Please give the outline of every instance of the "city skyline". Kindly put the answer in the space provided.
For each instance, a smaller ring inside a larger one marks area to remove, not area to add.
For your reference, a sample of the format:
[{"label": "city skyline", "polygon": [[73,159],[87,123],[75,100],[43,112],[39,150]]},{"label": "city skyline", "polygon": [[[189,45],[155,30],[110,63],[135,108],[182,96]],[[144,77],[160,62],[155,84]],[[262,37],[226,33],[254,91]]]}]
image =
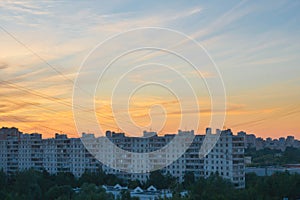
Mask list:
[{"label": "city skyline", "polygon": [[[97,137],[105,137],[105,135],[101,135],[96,133],[90,132],[89,131],[76,134],[76,135],[69,134],[65,132],[59,131],[60,132],[56,132],[52,129],[54,132],[48,135],[49,134],[46,135],[41,132],[33,131],[35,132],[25,132],[18,128],[19,127],[11,126],[13,127],[2,126],[4,127],[0,127],[0,129],[10,129],[15,128],[19,131],[24,134],[41,134],[43,139],[47,139],[54,138],[56,134],[59,134],[66,135],[70,138],[78,138],[82,137],[83,134],[93,134]],[[227,129],[222,129],[222,131],[224,131],[228,130],[232,131],[233,135],[242,134],[244,134],[248,136],[255,136],[256,139],[262,139],[266,142],[268,139],[277,140],[278,140],[282,138],[286,139],[290,137],[294,137],[294,139],[299,141],[300,143],[300,138],[298,138],[294,135],[288,135],[285,137],[282,136],[278,137],[270,137],[272,136],[260,137],[261,136],[254,134],[256,133],[250,133],[243,131],[245,130],[233,131],[228,126]],[[185,129],[183,130],[178,130],[175,132],[169,132],[162,134],[160,134],[154,131],[149,130],[145,130],[138,135],[134,135],[126,133],[127,132],[120,132],[111,130],[107,130],[106,129],[105,134],[108,132],[119,134],[119,133],[123,134],[127,137],[143,137],[144,132],[156,134],[159,136],[163,136],[173,134],[177,134],[178,131],[193,131],[189,129]],[[209,127],[205,128],[207,129],[200,132],[196,132],[193,134],[198,135],[205,135],[207,130]],[[213,135],[214,134],[216,133],[216,130],[211,130]]]},{"label": "city skyline", "polygon": [[[2,48],[0,50],[0,126],[17,127],[26,132],[42,132],[44,137],[51,137],[54,132],[66,132],[71,137],[79,137],[73,117],[72,107],[74,83],[81,65],[87,55],[95,46],[109,37],[123,31],[143,27],[164,27],[184,33],[203,45],[219,68],[226,91],[226,117],[224,126],[236,132],[243,130],[264,138],[270,137],[277,138],[292,135],[300,139],[300,83],[300,59],[299,55],[300,49],[300,31],[299,14],[300,2],[294,1],[263,2],[239,1],[229,1],[224,5],[212,2],[200,2],[196,1],[186,2],[173,1],[161,3],[132,1],[97,2],[75,2],[71,4],[64,2],[9,1],[0,3],[0,11],[2,15],[0,23],[0,39]],[[192,129],[188,124],[178,125],[181,116],[180,101],[172,94],[156,87],[149,87],[138,91],[130,100],[132,105],[128,111],[134,123],[142,129],[151,130],[161,133],[175,132],[179,129]],[[201,115],[200,125],[196,132],[202,132],[208,126],[211,115],[211,106],[210,97],[204,83],[198,84],[199,76],[182,63],[173,58],[165,57],[147,51],[128,58],[119,68],[134,65],[136,60],[142,61],[150,58],[159,61],[165,60],[173,67],[179,70],[196,88],[200,111],[193,107],[186,114],[191,120]],[[178,77],[170,75],[166,69],[152,65],[149,69],[138,71],[127,77],[128,86],[132,83],[144,83],[145,77],[168,83],[173,83],[180,88]],[[96,98],[97,117],[104,130],[118,131],[119,127],[115,121],[109,98]],[[202,78],[214,81],[217,75],[201,70]],[[135,40],[140,41],[149,39],[149,35],[142,35]],[[105,79],[109,84],[116,79],[112,74]],[[111,46],[107,53],[114,52],[119,46]],[[96,132],[93,125],[86,132]],[[190,55],[196,57],[194,49],[190,49]],[[152,124],[152,120],[163,123],[158,125]],[[89,76],[83,80],[89,85]],[[162,35],[160,39],[167,40],[166,36]],[[116,112],[123,113],[121,108]],[[167,117],[164,121],[161,116]]]},{"label": "city skyline", "polygon": [[[85,134],[80,138],[69,138],[65,135],[56,133],[55,138],[46,139],[42,139],[41,134],[23,134],[16,129],[1,129],[0,131],[0,151],[2,155],[0,158],[0,167],[5,173],[12,174],[20,170],[33,169],[41,171],[44,169],[51,174],[56,174],[60,172],[71,172],[75,177],[79,177],[86,172],[96,172],[100,169],[109,174],[113,174],[124,180],[138,180],[142,182],[147,182],[152,171],[161,170],[163,174],[169,174],[177,178],[177,182],[183,182],[185,173],[193,173],[196,179],[202,177],[207,178],[215,173],[219,173],[221,177],[225,178],[231,181],[236,188],[245,188],[244,140],[243,136],[233,135],[231,131],[227,130],[220,132],[220,139],[209,149],[205,148],[209,143],[204,135],[194,135],[194,131],[178,131],[178,136],[170,135],[162,136],[154,135],[150,132],[145,132],[144,136],[152,135],[152,137],[139,138],[137,137],[128,137],[121,133],[114,133],[108,132],[105,137],[96,137],[92,134]],[[190,142],[189,136],[194,136]],[[212,130],[207,129],[208,133]],[[183,148],[187,151],[182,152]],[[112,147],[110,143],[114,144]],[[169,148],[170,145],[174,147]]]}]

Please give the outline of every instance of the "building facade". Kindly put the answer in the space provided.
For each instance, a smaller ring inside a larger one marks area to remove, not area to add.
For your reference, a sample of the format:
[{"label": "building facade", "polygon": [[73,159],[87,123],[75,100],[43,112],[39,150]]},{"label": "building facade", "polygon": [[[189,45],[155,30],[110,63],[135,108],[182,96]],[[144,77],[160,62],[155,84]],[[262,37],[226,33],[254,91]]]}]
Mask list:
[{"label": "building facade", "polygon": [[[176,134],[167,134],[163,136],[159,136],[154,132],[150,132],[144,131],[143,137],[128,137],[123,133],[106,132],[106,137],[96,137],[92,134],[83,134],[81,138],[69,138],[63,134],[55,134],[55,138],[43,139],[41,134],[24,134],[20,132],[15,128],[2,128],[0,131],[0,166],[6,173],[11,174],[21,170],[32,168],[36,170],[45,170],[52,174],[60,172],[71,172],[77,177],[81,176],[85,171],[95,172],[100,169],[107,173],[116,175],[121,178],[135,180],[145,181],[149,178],[148,165],[152,165],[151,168],[156,169],[161,169],[162,172],[177,177],[180,182],[183,181],[184,173],[193,172],[196,178],[203,177],[208,177],[213,173],[217,173],[222,177],[231,180],[237,188],[245,188],[244,140],[244,136],[240,135],[233,135],[230,130],[217,131],[219,138],[215,143],[213,147],[207,154],[200,156],[199,151],[203,144],[212,134],[210,129],[207,130],[205,135],[194,135],[194,131],[180,131]],[[181,156],[179,150],[169,150],[162,148],[174,140],[175,136],[181,137],[187,134],[192,135],[194,139],[190,142],[177,144],[183,147],[188,149]],[[103,152],[99,152],[101,143],[104,139],[108,139],[120,148],[105,148]],[[112,162],[110,167],[103,164],[94,157],[95,154],[109,157]],[[142,159],[134,159],[130,156],[135,156],[139,157],[141,153],[146,153],[149,152],[158,152]],[[139,169],[142,173],[130,173],[128,169]],[[84,144],[82,140],[90,142]],[[119,149],[125,150],[125,153]]]}]

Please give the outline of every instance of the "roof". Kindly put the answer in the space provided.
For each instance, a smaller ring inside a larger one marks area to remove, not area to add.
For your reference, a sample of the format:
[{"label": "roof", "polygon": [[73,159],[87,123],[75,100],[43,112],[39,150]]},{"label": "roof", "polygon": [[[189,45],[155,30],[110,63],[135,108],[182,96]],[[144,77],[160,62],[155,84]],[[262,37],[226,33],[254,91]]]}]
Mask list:
[{"label": "roof", "polygon": [[132,191],[135,193],[142,193],[143,191],[144,190],[139,187],[137,187]]},{"label": "roof", "polygon": [[147,188],[147,191],[157,191],[157,190],[152,184],[151,186]]}]

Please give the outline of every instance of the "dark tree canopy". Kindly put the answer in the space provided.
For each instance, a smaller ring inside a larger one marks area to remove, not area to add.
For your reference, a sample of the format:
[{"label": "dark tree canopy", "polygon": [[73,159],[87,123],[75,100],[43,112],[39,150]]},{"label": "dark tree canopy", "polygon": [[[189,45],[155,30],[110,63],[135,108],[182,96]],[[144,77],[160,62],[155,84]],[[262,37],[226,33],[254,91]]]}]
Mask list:
[{"label": "dark tree canopy", "polygon": [[[182,184],[178,183],[176,179],[169,174],[165,175],[158,171],[151,173],[149,180],[143,184],[136,180],[130,181],[126,184],[132,188],[139,186],[145,189],[149,186],[153,185],[158,188],[170,188],[173,192],[173,200],[199,200],[203,199],[230,200],[237,200],[276,199],[282,199],[287,196],[290,199],[300,199],[300,174],[276,173],[268,177],[259,177],[254,174],[246,174],[246,189],[235,189],[230,181],[223,179],[217,174],[212,175],[207,179],[202,178],[196,181],[193,174],[186,173],[184,182]],[[108,175],[102,172],[96,173],[92,173],[86,172],[78,179],[69,173],[60,173],[56,175],[51,175],[45,172],[39,172],[32,170],[27,170],[8,177],[5,173],[0,171],[0,200],[37,200],[41,199],[50,200],[81,200],[85,199],[92,200],[113,200],[112,194],[107,194],[101,186],[103,184],[111,185],[120,181],[115,175]],[[120,199],[138,199],[131,197],[129,191],[125,191],[120,194]],[[179,193],[185,188],[189,190],[189,195],[186,197],[181,197]],[[76,190],[73,188],[81,188]]]}]

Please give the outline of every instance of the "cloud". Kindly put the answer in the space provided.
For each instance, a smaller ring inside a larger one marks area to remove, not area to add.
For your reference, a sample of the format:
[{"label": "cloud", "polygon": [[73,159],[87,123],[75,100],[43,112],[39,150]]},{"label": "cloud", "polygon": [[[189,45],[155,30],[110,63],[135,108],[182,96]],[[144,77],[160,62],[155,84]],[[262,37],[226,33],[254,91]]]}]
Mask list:
[{"label": "cloud", "polygon": [[[224,69],[235,68],[231,71],[224,72],[226,79],[230,80],[229,89],[230,95],[236,95],[239,102],[248,102],[244,104],[234,104],[228,105],[227,114],[236,120],[229,126],[259,126],[275,119],[296,119],[299,115],[299,109],[294,107],[290,108],[282,106],[286,100],[298,101],[300,96],[292,95],[300,88],[295,86],[291,90],[291,85],[295,85],[300,81],[287,84],[283,89],[279,90],[275,82],[269,82],[273,89],[265,88],[263,84],[271,78],[273,71],[268,74],[267,79],[263,78],[265,82],[255,85],[259,80],[255,76],[264,71],[265,65],[282,65],[282,72],[297,74],[297,69],[288,67],[294,64],[297,68],[299,44],[299,36],[293,36],[295,27],[292,27],[295,19],[288,21],[292,24],[287,28],[278,28],[277,24],[282,20],[275,19],[270,23],[269,32],[260,34],[261,28],[257,24],[249,21],[254,19],[251,14],[255,14],[259,6],[252,4],[246,6],[246,1],[241,1],[223,13],[218,12],[221,8],[216,9],[217,14],[208,10],[203,11],[204,6],[198,5],[191,7],[186,5],[174,10],[165,6],[154,11],[151,7],[142,10],[132,10],[123,5],[112,6],[113,3],[89,5],[85,3],[66,4],[30,1],[1,1],[0,10],[4,27],[40,56],[56,68],[69,79],[74,80],[78,68],[86,53],[105,38],[113,34],[126,30],[143,26],[158,26],[178,29],[201,41],[212,51],[211,55],[216,59],[219,66]],[[3,32],[0,32],[1,36],[1,56],[0,68],[1,72],[1,80],[9,80],[15,84],[27,88],[24,92],[20,87],[13,88],[0,83],[0,104],[1,122],[8,122],[17,123],[18,121],[43,118],[48,123],[54,121],[59,123],[52,125],[68,129],[68,125],[73,122],[71,109],[72,93],[72,82],[66,80],[35,56]],[[175,118],[181,113],[176,110],[177,101],[164,101],[158,98],[152,101],[168,108],[169,114]],[[148,117],[147,113],[149,106],[138,103],[150,100],[146,98],[135,103],[134,115],[138,117]],[[138,74],[130,77],[133,82],[141,82],[144,76],[155,76],[164,72],[154,70]],[[140,61],[148,60],[155,57],[165,56],[157,52],[150,52],[140,57]],[[201,107],[200,113],[207,114],[211,112],[209,103]],[[258,30],[258,34],[245,33],[249,25]],[[250,74],[234,67],[253,67]],[[105,116],[111,109],[104,106],[99,115]],[[216,75],[203,70],[204,78],[212,78]],[[187,77],[192,78],[198,74],[194,71],[190,72],[186,70]],[[263,15],[267,15],[275,10],[271,4]],[[280,73],[278,78],[291,80],[286,73]],[[184,114],[198,114],[197,110],[189,109]],[[38,127],[34,122],[30,123],[23,122],[24,126]],[[263,104],[267,95],[271,95],[267,106]],[[167,77],[163,80],[170,82],[174,77]],[[111,122],[114,117],[110,116],[104,120]],[[232,92],[231,83],[238,90]],[[43,93],[41,96],[34,95],[35,92]],[[119,45],[108,50],[113,52]],[[239,23],[245,18],[246,24]],[[276,25],[275,30],[272,29],[271,24]],[[86,84],[90,84],[88,76]],[[285,108],[276,110],[279,106]],[[194,53],[193,48],[188,51]],[[257,74],[251,73],[257,70]],[[45,112],[48,108],[51,112]],[[282,19],[287,17],[282,15]],[[240,77],[245,77],[241,81]]]},{"label": "cloud", "polygon": [[28,123],[37,122],[44,122],[44,120],[39,119],[35,119],[31,116],[0,116],[0,121],[8,123],[11,122],[17,123],[19,122],[24,123],[24,122]]},{"label": "cloud", "polygon": [[0,4],[0,8],[4,10],[7,10],[15,12],[22,13],[37,15],[44,15],[49,13],[46,11],[40,6],[35,2],[35,3],[32,1],[1,1]]},{"label": "cloud", "polygon": [[247,1],[248,0],[243,0],[234,6],[229,10],[223,14],[219,17],[206,28],[201,30],[197,32],[192,35],[193,38],[198,38],[212,34],[214,32],[220,31],[221,30],[228,25],[233,23],[255,10],[255,8],[253,7],[242,8],[242,7]]},{"label": "cloud", "polygon": [[267,120],[267,118],[262,118],[260,119],[247,121],[236,123],[230,124],[230,127],[234,128],[238,128],[253,127],[261,124]]},{"label": "cloud", "polygon": [[178,14],[172,15],[173,13],[172,14],[168,14],[169,16],[173,16],[172,17],[168,17],[167,20],[170,21],[176,20],[192,16],[193,15],[201,13],[204,10],[200,7],[195,7],[197,8],[193,8],[188,10],[184,10],[181,12],[176,13]]},{"label": "cloud", "polygon": [[0,98],[1,99],[0,106],[0,113],[9,113],[13,112],[14,113],[19,111],[20,110],[26,110],[28,106],[29,107],[32,106],[36,106],[40,105],[40,103],[32,101],[32,99],[30,102],[20,101],[13,101],[9,99],[4,97],[5,98]]},{"label": "cloud", "polygon": [[4,63],[0,63],[0,69],[4,69],[8,68],[8,64]]}]

